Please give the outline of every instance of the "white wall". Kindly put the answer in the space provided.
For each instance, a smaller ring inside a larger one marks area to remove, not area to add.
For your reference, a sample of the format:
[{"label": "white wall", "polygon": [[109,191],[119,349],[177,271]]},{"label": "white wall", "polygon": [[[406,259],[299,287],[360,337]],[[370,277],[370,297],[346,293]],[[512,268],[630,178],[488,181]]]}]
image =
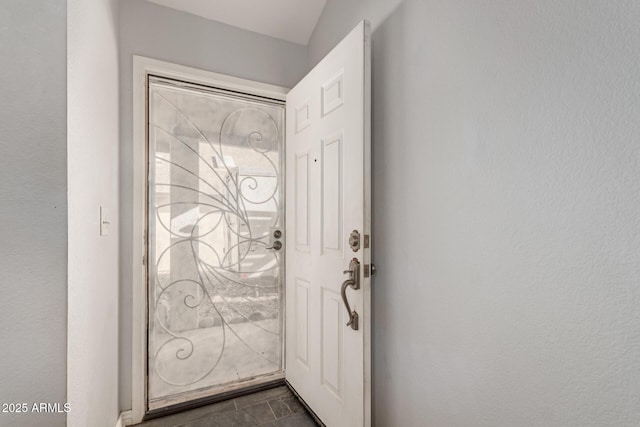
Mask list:
[{"label": "white wall", "polygon": [[306,47],[247,31],[140,0],[128,0],[121,3],[121,51],[120,56],[121,100],[120,205],[121,231],[120,254],[121,309],[120,322],[120,409],[131,409],[132,289],[133,267],[139,268],[141,260],[132,260],[132,176],[133,172],[132,153],[132,55],[136,54],[179,64],[286,87],[292,86],[305,74],[307,66],[307,51]]},{"label": "white wall", "polygon": [[[69,249],[68,292],[68,399],[72,409],[68,416],[68,426],[113,426],[119,414],[118,401],[118,215],[119,93],[118,43],[119,27],[118,0],[68,0],[68,178],[69,222],[68,235]],[[99,212],[101,206],[106,208],[110,228],[108,236],[100,236]]]},{"label": "white wall", "polygon": [[[374,414],[376,426],[637,426],[640,421],[640,83],[640,2],[627,1],[569,0],[509,1],[501,0],[407,0],[387,18],[379,22],[373,33],[374,259],[379,271],[374,283]],[[378,13],[368,0],[330,0],[310,43],[311,66],[360,19]]]},{"label": "white wall", "polygon": [[343,1],[328,1],[308,43],[308,52],[309,64],[313,66],[344,38],[344,36],[362,20],[367,19],[371,26],[372,31],[376,30],[394,11],[405,0],[345,0]]},{"label": "white wall", "polygon": [[[64,404],[66,400],[66,335],[67,271],[66,88],[66,1],[27,2],[19,0],[2,0],[0,4],[0,119],[0,284],[1,291],[0,306],[0,403],[23,402],[28,403],[39,402]],[[16,414],[0,412],[0,426],[64,426],[65,414]]]}]

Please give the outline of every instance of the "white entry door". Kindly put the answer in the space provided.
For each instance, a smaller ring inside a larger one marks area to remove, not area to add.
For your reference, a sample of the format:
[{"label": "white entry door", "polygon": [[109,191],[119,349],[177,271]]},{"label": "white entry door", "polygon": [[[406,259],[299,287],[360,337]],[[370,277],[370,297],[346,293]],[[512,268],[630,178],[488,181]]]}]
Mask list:
[{"label": "white entry door", "polygon": [[286,379],[327,427],[357,427],[370,425],[370,246],[370,63],[369,24],[363,21],[299,83],[288,93],[286,103],[286,349]]}]

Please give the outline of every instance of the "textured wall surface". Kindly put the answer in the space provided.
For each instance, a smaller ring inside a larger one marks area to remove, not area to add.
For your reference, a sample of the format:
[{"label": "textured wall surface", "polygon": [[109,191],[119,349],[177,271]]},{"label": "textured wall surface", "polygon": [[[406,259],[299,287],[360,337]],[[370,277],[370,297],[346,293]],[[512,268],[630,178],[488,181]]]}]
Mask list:
[{"label": "textured wall surface", "polygon": [[[0,347],[0,403],[29,403],[55,403],[64,404],[66,400],[67,211],[66,148],[66,1],[27,2],[19,0],[3,0],[0,4],[0,100],[0,263]],[[0,412],[0,426],[64,426],[65,414],[16,414]]]},{"label": "textured wall surface", "polygon": [[[118,0],[103,0],[88,2],[84,0],[68,0],[68,198],[69,202],[68,367],[68,397],[72,410],[68,416],[68,427],[113,427],[119,414],[118,399],[118,163],[119,136]],[[105,210],[110,226],[108,235],[100,236],[100,206]]]},{"label": "textured wall surface", "polygon": [[367,19],[371,25],[372,31],[376,30],[397,7],[402,4],[403,0],[344,0],[342,1],[327,1],[321,17],[308,44],[308,55],[310,64],[314,65],[318,62],[348,33],[348,29],[352,29],[363,19]]},{"label": "textured wall surface", "polygon": [[131,409],[131,379],[132,283],[133,267],[131,234],[132,230],[132,89],[133,67],[132,55],[139,55],[252,80],[288,87],[292,86],[305,74],[307,66],[307,49],[303,46],[264,36],[160,6],[141,0],[128,0],[121,3],[121,87],[120,218],[121,241],[120,248],[121,315],[120,320],[120,401],[121,409]]},{"label": "textured wall surface", "polygon": [[[374,260],[379,270],[374,282],[374,414],[376,426],[637,426],[640,422],[640,135],[640,3],[631,1],[553,0],[518,2],[499,0],[461,1],[407,0],[376,26],[373,34]],[[366,1],[330,0],[309,46],[312,66],[360,19],[379,13]]]}]

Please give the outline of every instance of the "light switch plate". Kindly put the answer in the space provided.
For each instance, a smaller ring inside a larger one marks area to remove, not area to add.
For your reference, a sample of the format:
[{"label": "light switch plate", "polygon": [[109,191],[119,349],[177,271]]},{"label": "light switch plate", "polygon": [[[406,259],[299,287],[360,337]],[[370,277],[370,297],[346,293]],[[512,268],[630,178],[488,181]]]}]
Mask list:
[{"label": "light switch plate", "polygon": [[100,236],[107,236],[109,232],[109,227],[110,223],[108,217],[106,208],[100,206]]}]

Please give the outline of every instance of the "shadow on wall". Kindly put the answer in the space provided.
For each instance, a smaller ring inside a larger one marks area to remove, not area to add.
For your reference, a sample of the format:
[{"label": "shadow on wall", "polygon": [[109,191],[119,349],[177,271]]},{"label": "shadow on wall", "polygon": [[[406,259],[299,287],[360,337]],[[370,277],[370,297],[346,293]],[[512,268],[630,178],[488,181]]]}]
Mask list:
[{"label": "shadow on wall", "polygon": [[395,383],[387,381],[391,373],[386,366],[390,361],[387,355],[388,349],[401,349],[405,344],[394,332],[402,329],[387,312],[387,301],[393,301],[393,287],[400,285],[393,278],[395,273],[405,265],[403,261],[406,249],[398,246],[397,242],[404,239],[394,238],[394,234],[410,233],[410,230],[398,230],[399,226],[392,226],[407,210],[409,201],[405,198],[393,197],[394,189],[404,188],[403,180],[407,179],[407,171],[392,165],[407,164],[411,151],[408,146],[406,128],[403,124],[404,110],[402,106],[406,105],[406,81],[400,77],[406,62],[405,47],[406,43],[405,8],[402,2],[374,28],[372,22],[372,226],[373,246],[372,259],[378,270],[372,283],[373,325],[372,351],[373,413],[374,426],[393,425],[394,416],[388,412],[388,406],[381,403],[403,391],[393,389]]}]

